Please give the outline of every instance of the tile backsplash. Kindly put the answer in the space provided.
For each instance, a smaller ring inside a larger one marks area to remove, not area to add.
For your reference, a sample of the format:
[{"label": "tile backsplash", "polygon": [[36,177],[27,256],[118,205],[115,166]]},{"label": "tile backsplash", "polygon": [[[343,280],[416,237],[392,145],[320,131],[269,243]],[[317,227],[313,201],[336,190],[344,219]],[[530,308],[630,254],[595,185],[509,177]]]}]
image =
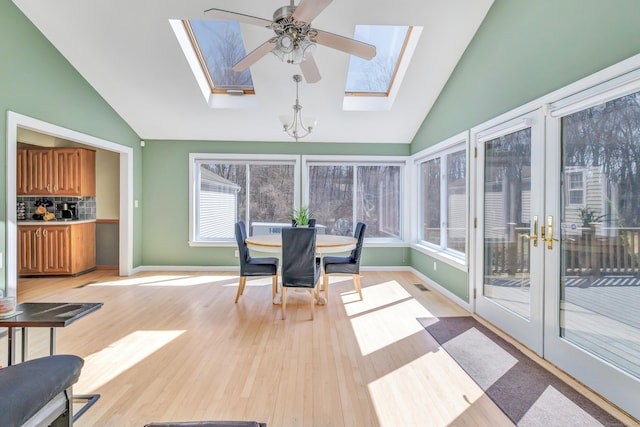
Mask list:
[{"label": "tile backsplash", "polygon": [[32,196],[18,196],[17,198],[18,219],[21,219],[21,203],[24,203],[24,220],[32,220],[37,207],[35,203],[38,200],[46,199],[52,202],[52,206],[47,207],[48,212],[54,213],[56,218],[61,218],[62,214],[56,209],[58,203],[75,203],[77,207],[77,216],[79,220],[96,219],[96,196],[74,197],[54,197]]}]

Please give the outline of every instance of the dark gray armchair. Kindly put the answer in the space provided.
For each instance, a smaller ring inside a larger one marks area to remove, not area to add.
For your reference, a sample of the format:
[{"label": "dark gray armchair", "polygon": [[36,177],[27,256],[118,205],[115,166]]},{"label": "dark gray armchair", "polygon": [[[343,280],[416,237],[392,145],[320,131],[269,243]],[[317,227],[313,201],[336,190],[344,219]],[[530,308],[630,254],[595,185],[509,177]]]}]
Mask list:
[{"label": "dark gray armchair", "polygon": [[248,276],[272,276],[272,302],[277,292],[277,275],[279,262],[278,257],[251,258],[246,242],[247,235],[244,222],[240,221],[235,224],[235,235],[239,251],[240,269],[240,277],[238,289],[235,301],[237,303],[244,290]]},{"label": "dark gray armchair", "polygon": [[315,257],[317,228],[307,228],[295,227],[295,228],[282,228],[282,303],[281,307],[282,313],[282,319],[286,319],[286,290],[291,287],[308,289],[311,297],[311,321],[314,317],[315,302],[317,297],[317,290],[316,286],[321,272],[320,265],[320,260]]},{"label": "dark gray armchair", "polygon": [[366,224],[359,222],[356,226],[354,236],[357,240],[356,247],[352,250],[350,255],[345,257],[335,256],[327,256],[323,258],[323,286],[325,291],[325,295],[328,300],[328,287],[329,283],[328,274],[351,274],[353,278],[355,288],[359,295],[361,300],[363,299],[360,281],[359,269],[360,267],[360,260],[365,232],[366,228]]}]

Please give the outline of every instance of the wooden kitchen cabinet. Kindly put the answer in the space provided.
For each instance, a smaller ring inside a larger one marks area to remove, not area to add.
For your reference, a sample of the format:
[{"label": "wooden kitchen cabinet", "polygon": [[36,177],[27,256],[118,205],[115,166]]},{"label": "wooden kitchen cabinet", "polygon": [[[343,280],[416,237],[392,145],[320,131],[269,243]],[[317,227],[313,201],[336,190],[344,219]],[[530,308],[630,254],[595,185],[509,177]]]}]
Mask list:
[{"label": "wooden kitchen cabinet", "polygon": [[17,195],[84,196],[95,196],[96,190],[95,167],[95,151],[82,148],[52,148],[30,147],[28,148],[19,148],[17,152]]},{"label": "wooden kitchen cabinet", "polygon": [[73,275],[94,269],[96,265],[95,246],[95,222],[74,224],[20,225],[18,225],[18,274],[22,276],[33,275]]}]

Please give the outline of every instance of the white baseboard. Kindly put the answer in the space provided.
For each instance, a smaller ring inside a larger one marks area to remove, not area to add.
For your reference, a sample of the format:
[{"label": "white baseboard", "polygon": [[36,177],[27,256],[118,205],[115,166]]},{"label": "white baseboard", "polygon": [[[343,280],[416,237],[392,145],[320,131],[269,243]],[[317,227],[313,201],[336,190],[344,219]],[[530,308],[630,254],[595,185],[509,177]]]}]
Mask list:
[{"label": "white baseboard", "polygon": [[409,267],[409,271],[410,271],[421,279],[426,282],[435,289],[454,303],[458,305],[467,311],[473,314],[473,309],[472,305],[463,300],[459,297],[438,283],[431,279],[412,267]]},{"label": "white baseboard", "polygon": [[157,272],[162,271],[201,271],[224,272],[235,272],[239,271],[239,265],[231,266],[184,266],[148,265],[143,266],[139,266],[133,269],[133,274],[140,272],[146,272],[153,271]]}]

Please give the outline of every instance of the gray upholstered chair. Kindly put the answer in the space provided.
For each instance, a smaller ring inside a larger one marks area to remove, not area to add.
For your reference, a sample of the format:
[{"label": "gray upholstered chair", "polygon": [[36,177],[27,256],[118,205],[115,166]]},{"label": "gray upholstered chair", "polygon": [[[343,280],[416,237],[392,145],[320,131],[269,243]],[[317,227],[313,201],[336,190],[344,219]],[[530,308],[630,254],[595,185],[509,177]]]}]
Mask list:
[{"label": "gray upholstered chair", "polygon": [[321,272],[320,265],[320,261],[315,255],[316,238],[317,228],[311,228],[291,227],[293,228],[282,228],[282,302],[281,306],[282,314],[282,319],[286,319],[286,292],[287,288],[305,288],[309,291],[311,298],[311,321],[314,317],[315,300],[317,296],[316,291],[316,286]]},{"label": "gray upholstered chair", "polygon": [[238,289],[235,301],[237,303],[244,290],[248,276],[272,276],[272,301],[277,292],[277,275],[279,262],[278,257],[251,258],[246,242],[247,235],[244,222],[240,221],[235,224],[235,235],[239,251],[240,269],[240,276]]},{"label": "gray upholstered chair", "polygon": [[351,274],[353,278],[354,286],[359,295],[361,300],[363,299],[360,281],[359,269],[360,265],[360,260],[365,232],[366,228],[366,224],[359,222],[353,235],[357,240],[356,247],[352,250],[350,255],[345,257],[335,256],[327,256],[323,258],[323,286],[325,291],[325,295],[328,300],[328,287],[329,283],[328,274]]},{"label": "gray upholstered chair", "polygon": [[72,426],[74,421],[87,408],[86,404],[77,415],[73,415],[73,401],[72,386],[78,381],[84,362],[80,357],[73,355],[53,355],[26,361],[0,369],[0,425],[5,427],[30,426]]}]

